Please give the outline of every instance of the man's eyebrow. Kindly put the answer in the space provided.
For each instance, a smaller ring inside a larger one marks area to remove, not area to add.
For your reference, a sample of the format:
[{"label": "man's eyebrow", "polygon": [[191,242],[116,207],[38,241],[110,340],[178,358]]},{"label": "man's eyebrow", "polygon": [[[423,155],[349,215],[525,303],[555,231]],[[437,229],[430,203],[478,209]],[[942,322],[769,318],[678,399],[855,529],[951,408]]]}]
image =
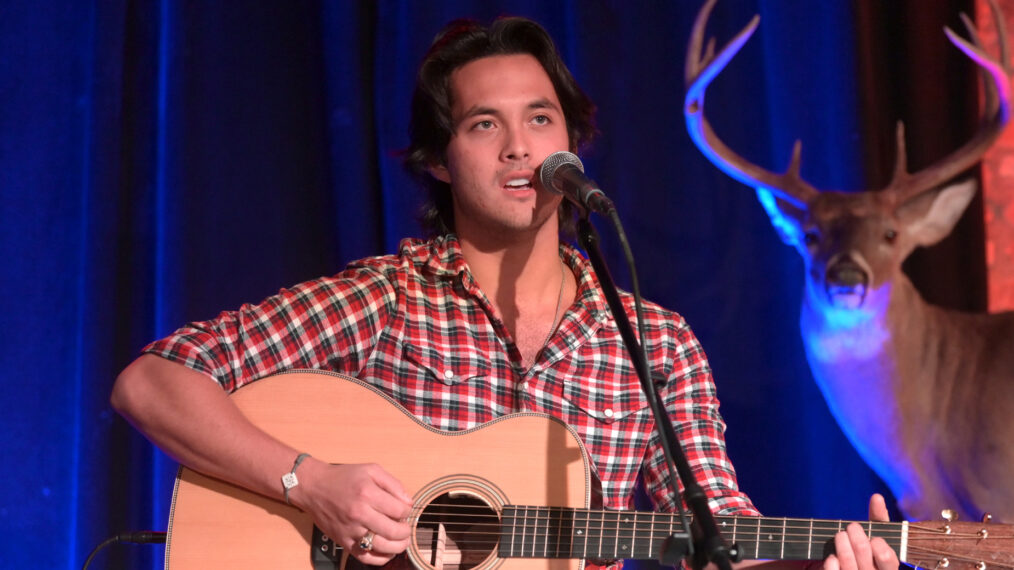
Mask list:
[{"label": "man's eyebrow", "polygon": [[528,105],[528,109],[550,109],[562,112],[560,108],[557,104],[546,98],[541,98],[534,101]]},{"label": "man's eyebrow", "polygon": [[459,118],[457,122],[460,122],[468,118],[480,115],[489,115],[498,116],[501,114],[495,108],[482,106],[474,106],[469,109]]},{"label": "man's eyebrow", "polygon": [[[502,113],[495,108],[485,106],[477,105],[470,108],[455,121],[455,125],[471,117],[482,115],[490,115],[498,118]],[[527,106],[528,109],[550,109],[563,113],[558,105],[547,98],[540,98],[530,102]]]}]

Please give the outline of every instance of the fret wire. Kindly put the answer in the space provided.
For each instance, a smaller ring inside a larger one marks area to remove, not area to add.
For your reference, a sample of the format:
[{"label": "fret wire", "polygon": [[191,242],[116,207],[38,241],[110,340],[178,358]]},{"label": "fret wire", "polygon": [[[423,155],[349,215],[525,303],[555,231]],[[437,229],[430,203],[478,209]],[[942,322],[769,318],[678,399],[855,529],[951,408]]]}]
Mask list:
[{"label": "fret wire", "polygon": [[652,511],[650,518],[649,537],[649,541],[648,548],[650,553],[656,553],[654,536],[655,534],[655,528],[656,514]]},{"label": "fret wire", "polygon": [[526,549],[531,542],[530,537],[531,528],[529,507],[527,505],[523,510],[521,539],[522,541],[520,548],[521,556],[526,556]]},{"label": "fret wire", "polygon": [[676,517],[670,515],[669,520],[669,525],[668,536],[673,536],[671,535],[675,534],[674,526],[676,523]]},{"label": "fret wire", "polygon": [[507,552],[514,555],[514,533],[517,529],[517,507],[512,507],[509,509],[504,509],[504,512],[510,512],[511,525],[510,528],[510,548]]},{"label": "fret wire", "polygon": [[755,558],[759,558],[760,535],[760,520],[757,521],[757,526],[755,546]]},{"label": "fret wire", "polygon": [[780,542],[780,558],[784,560],[785,554],[785,539],[786,533],[785,535],[786,525],[786,519],[782,518],[782,525],[781,536],[782,538]]},{"label": "fret wire", "polygon": [[[537,533],[540,538],[541,536],[542,544],[542,548],[543,558],[547,557],[548,552],[549,528],[550,518],[547,516],[544,520],[545,523],[543,532]],[[535,525],[538,527],[538,520]],[[535,541],[538,542],[538,539]]]},{"label": "fret wire", "polygon": [[521,519],[522,515],[520,507],[514,507],[513,524],[511,532],[511,547],[510,551],[513,557],[519,555],[519,547],[520,543],[518,535],[519,532],[523,532],[523,526],[521,526]]},{"label": "fret wire", "polygon": [[[531,534],[531,557],[534,558],[535,556],[535,548],[538,543],[538,519],[533,517],[532,521]],[[525,518],[527,521],[528,510],[527,508],[524,509]]]},{"label": "fret wire", "polygon": [[536,556],[538,542],[539,532],[539,522],[538,517],[536,512],[532,519],[532,537],[530,542],[531,548],[531,558]]},{"label": "fret wire", "polygon": [[676,532],[676,529],[674,527],[676,523],[676,516],[669,514],[669,531],[667,536],[666,534],[666,538],[673,536]]},{"label": "fret wire", "polygon": [[[545,531],[545,539],[546,543],[544,547],[544,555],[546,558],[550,558],[550,549],[556,542],[556,538],[553,532],[554,529],[558,529],[560,525],[559,517],[555,515],[554,510],[551,508],[547,510],[547,525]],[[553,554],[556,554],[554,550]]]},{"label": "fret wire", "polygon": [[813,534],[813,523],[811,522],[808,526],[807,554],[807,559],[812,559]]}]

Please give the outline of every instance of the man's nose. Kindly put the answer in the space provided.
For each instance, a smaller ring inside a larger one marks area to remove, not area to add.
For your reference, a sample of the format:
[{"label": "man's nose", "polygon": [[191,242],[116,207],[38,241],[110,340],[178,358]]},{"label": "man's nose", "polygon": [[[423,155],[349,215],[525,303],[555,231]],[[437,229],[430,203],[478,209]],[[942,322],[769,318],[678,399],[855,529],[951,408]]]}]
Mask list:
[{"label": "man's nose", "polygon": [[508,161],[519,161],[528,158],[530,153],[529,141],[523,129],[517,128],[509,128],[506,132],[501,158]]}]

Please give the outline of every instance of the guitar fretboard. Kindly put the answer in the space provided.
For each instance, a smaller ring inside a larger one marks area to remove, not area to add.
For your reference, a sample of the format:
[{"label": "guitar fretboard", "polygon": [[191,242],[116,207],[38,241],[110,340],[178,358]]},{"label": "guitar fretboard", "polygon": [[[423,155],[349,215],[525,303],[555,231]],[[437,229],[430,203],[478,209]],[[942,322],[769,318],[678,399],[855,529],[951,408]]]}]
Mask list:
[{"label": "guitar fretboard", "polygon": [[[499,547],[500,557],[546,558],[651,559],[657,559],[666,538],[683,530],[677,516],[666,513],[588,510],[550,507],[505,506],[503,510]],[[743,557],[749,559],[822,560],[831,550],[834,534],[846,527],[850,521],[775,518],[739,516],[719,516],[715,520],[729,544],[738,544]],[[870,522],[861,522],[868,535],[882,537],[903,557],[907,531],[906,523]]]}]

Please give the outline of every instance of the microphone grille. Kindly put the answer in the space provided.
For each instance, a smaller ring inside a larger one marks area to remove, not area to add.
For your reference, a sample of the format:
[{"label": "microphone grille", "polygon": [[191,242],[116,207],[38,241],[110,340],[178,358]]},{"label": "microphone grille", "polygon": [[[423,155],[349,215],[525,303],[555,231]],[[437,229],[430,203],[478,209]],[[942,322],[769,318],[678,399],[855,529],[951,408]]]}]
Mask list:
[{"label": "microphone grille", "polygon": [[552,183],[553,178],[556,171],[559,167],[565,164],[571,164],[575,166],[582,172],[584,172],[583,162],[574,154],[566,151],[558,151],[548,156],[542,164],[539,170],[539,176],[542,186],[547,189],[559,193],[560,191]]}]

